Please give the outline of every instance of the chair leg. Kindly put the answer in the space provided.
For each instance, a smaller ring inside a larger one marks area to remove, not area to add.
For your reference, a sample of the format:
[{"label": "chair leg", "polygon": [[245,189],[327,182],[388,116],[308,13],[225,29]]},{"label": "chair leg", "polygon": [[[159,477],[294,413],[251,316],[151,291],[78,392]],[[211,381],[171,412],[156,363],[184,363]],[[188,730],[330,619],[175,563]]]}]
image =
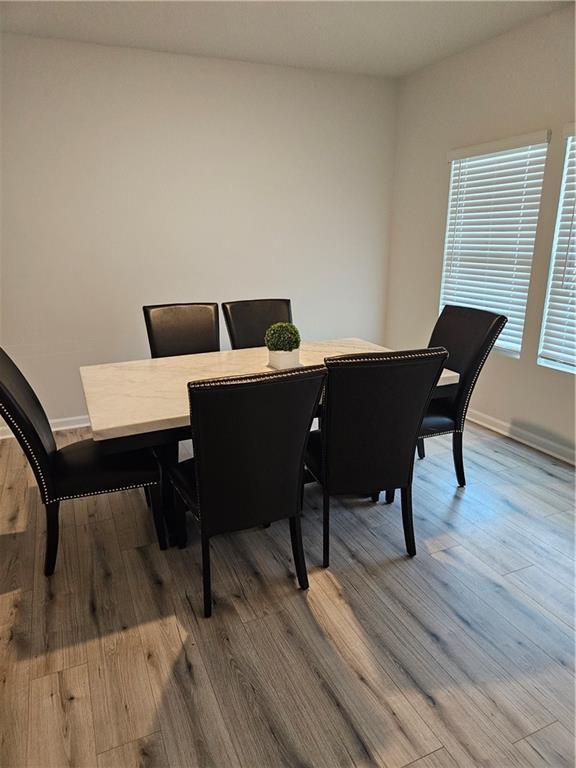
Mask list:
[{"label": "chair leg", "polygon": [[416,548],[413,521],[412,508],[412,491],[411,486],[401,489],[402,516],[405,540],[408,555],[412,557],[416,555]]},{"label": "chair leg", "polygon": [[59,539],[59,502],[56,502],[45,505],[46,515],[46,542],[45,555],[44,572],[45,576],[49,576],[54,573],[57,556]]},{"label": "chair leg", "polygon": [[419,459],[424,459],[425,457],[425,450],[424,441],[422,438],[418,438],[417,443],[417,452]]},{"label": "chair leg", "polygon": [[385,503],[387,504],[391,504],[394,502],[395,494],[395,489],[387,489],[385,492]]},{"label": "chair leg", "polygon": [[458,486],[463,488],[466,484],[463,460],[463,432],[453,432],[453,453],[454,465],[457,478]]},{"label": "chair leg", "polygon": [[323,488],[323,567],[329,567],[329,540],[330,518],[330,497],[326,488]]},{"label": "chair leg", "polygon": [[377,503],[379,501],[380,493],[378,492],[375,493],[371,495],[371,500],[373,503]]},{"label": "chair leg", "polygon": [[292,549],[296,572],[299,585],[302,590],[307,590],[309,586],[307,571],[303,546],[300,517],[296,516],[289,519],[290,532]]},{"label": "chair leg", "polygon": [[158,543],[161,550],[167,550],[167,545],[165,521],[163,507],[163,493],[160,485],[146,487],[148,494],[156,532]]},{"label": "chair leg", "polygon": [[147,486],[143,488],[144,492],[146,503],[149,509],[151,509],[152,505],[152,501],[149,488]]},{"label": "chair leg", "polygon": [[210,551],[209,538],[203,534],[201,536],[202,558],[203,588],[204,616],[207,618],[211,616],[212,612],[211,580],[210,559]]}]

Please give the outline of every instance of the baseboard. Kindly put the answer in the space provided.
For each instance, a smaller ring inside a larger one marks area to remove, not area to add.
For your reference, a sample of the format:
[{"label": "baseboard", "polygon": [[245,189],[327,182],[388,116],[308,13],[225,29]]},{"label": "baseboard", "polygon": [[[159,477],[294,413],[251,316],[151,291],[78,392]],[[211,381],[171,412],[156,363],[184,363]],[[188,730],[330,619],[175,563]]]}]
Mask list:
[{"label": "baseboard", "polygon": [[467,414],[467,419],[489,429],[563,461],[575,465],[574,449],[562,443],[535,433],[507,422],[470,409]]},{"label": "baseboard", "polygon": [[[51,427],[54,432],[70,429],[73,429],[90,426],[88,415],[80,415],[82,416],[69,417],[50,420]],[[4,423],[3,422],[0,428],[0,439],[8,438],[13,436],[9,428]]]},{"label": "baseboard", "polygon": [[[467,418],[471,421],[498,433],[504,435],[535,449],[571,464],[575,464],[574,450],[565,445],[516,426],[512,427],[510,423],[493,417],[474,410],[468,409]],[[86,427],[90,425],[87,414],[73,417],[54,419],[50,421],[52,430],[56,432],[62,430]],[[0,439],[12,437],[12,432],[3,424],[0,428]]]}]

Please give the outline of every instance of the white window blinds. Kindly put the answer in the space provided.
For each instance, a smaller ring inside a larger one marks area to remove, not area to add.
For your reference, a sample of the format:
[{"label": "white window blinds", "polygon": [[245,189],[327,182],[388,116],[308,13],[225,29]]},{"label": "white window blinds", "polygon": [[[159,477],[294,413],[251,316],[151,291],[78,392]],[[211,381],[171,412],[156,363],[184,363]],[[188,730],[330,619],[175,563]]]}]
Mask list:
[{"label": "white window blinds", "polygon": [[521,349],[525,313],[549,135],[544,133],[504,143],[504,148],[491,146],[475,150],[460,151],[452,155],[449,199],[440,303],[440,310],[446,304],[465,305],[506,315],[508,322],[498,340],[496,347],[518,354]]},{"label": "white window blinds", "polygon": [[542,364],[568,371],[575,372],[576,342],[576,240],[575,217],[576,193],[576,139],[574,135],[567,137],[564,167],[551,260],[538,362]]}]

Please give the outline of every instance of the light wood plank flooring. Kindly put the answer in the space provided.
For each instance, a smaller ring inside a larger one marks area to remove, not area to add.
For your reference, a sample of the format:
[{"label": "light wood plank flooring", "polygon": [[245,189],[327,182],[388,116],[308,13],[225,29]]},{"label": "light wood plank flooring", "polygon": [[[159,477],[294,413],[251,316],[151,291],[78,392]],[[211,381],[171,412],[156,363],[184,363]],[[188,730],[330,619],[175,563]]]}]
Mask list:
[{"label": "light wood plank flooring", "polygon": [[[307,486],[303,526],[311,587],[307,594],[296,589],[287,522],[213,541],[214,617],[202,619],[198,536],[192,528],[189,548],[160,553],[141,491],[64,503],[58,570],[49,581],[42,576],[43,507],[21,451],[13,440],[0,441],[0,766],[135,768],[214,766],[332,768],[340,766],[532,768],[573,766],[574,721],[573,680],[573,473],[571,467],[472,425],[464,439],[468,488],[456,489],[448,437],[426,441],[427,459],[416,462],[414,500],[418,556],[406,559],[398,499],[392,507],[362,499],[333,500],[332,568],[321,570],[320,496],[316,486]],[[61,442],[84,436],[74,431],[58,435]]]}]

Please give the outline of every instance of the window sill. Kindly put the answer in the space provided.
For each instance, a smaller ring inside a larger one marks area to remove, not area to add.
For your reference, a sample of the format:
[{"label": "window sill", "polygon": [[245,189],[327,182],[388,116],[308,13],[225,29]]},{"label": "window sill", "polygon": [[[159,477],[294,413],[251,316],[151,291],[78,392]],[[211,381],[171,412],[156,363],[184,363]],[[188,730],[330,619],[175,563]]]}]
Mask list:
[{"label": "window sill", "polygon": [[576,373],[576,369],[572,366],[542,358],[538,358],[537,363],[538,365],[574,375]]},{"label": "window sill", "polygon": [[511,350],[506,348],[501,348],[495,345],[494,352],[499,354],[505,357],[508,357],[514,359],[520,359],[520,351]]}]

